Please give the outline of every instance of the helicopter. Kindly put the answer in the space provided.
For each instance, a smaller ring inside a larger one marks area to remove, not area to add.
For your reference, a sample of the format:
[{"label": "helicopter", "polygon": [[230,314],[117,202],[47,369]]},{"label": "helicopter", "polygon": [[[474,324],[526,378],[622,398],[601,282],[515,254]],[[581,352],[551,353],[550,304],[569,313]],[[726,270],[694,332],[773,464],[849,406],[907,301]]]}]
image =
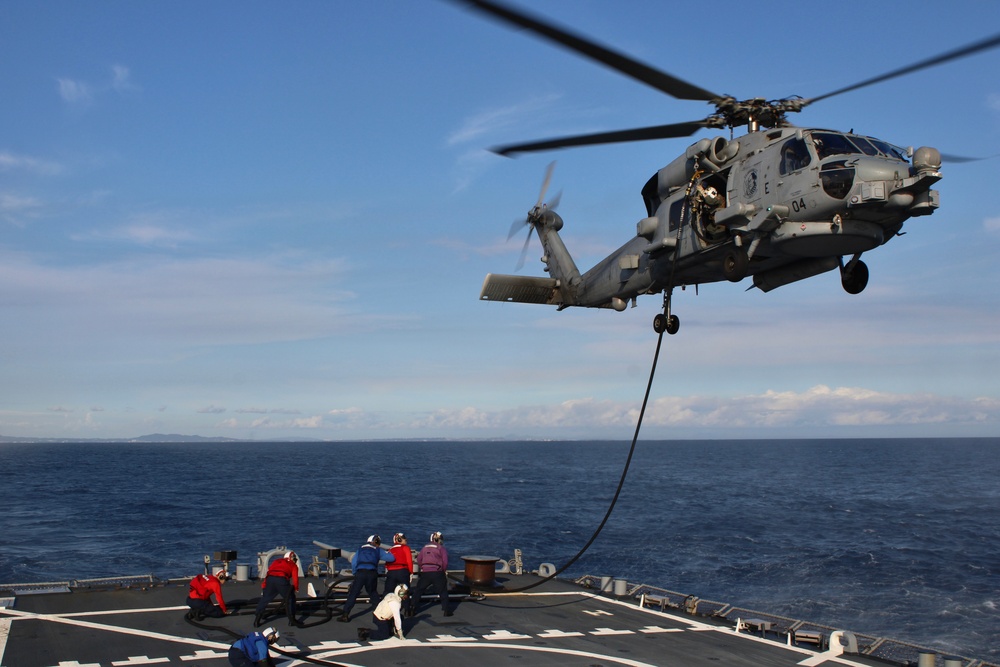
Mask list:
[{"label": "helicopter", "polygon": [[[663,293],[663,311],[653,318],[654,332],[676,334],[681,323],[670,307],[674,288],[726,281],[737,283],[751,276],[753,287],[765,292],[837,269],[845,292],[858,295],[868,285],[869,269],[861,257],[900,234],[906,220],[933,214],[940,206],[939,192],[931,187],[941,179],[942,152],[933,147],[903,148],[861,133],[793,126],[786,117],[818,101],[1000,46],[1000,34],[813,98],[739,99],[702,88],[510,5],[491,0],[453,0],[557,44],[675,98],[710,103],[715,112],[700,120],[510,144],[491,149],[504,156],[582,146],[685,137],[704,129],[729,129],[731,135],[700,139],[649,178],[641,190],[646,216],[638,220],[633,238],[582,274],[559,235],[564,223],[555,206],[544,202],[553,167],[550,163],[537,201],[523,221],[516,221],[508,238],[528,226],[520,267],[534,231],[541,241],[546,278],[488,273],[479,300],[611,309],[622,312],[640,296]],[[736,127],[746,127],[746,135],[733,137]],[[944,157],[958,163],[978,158]]]}]

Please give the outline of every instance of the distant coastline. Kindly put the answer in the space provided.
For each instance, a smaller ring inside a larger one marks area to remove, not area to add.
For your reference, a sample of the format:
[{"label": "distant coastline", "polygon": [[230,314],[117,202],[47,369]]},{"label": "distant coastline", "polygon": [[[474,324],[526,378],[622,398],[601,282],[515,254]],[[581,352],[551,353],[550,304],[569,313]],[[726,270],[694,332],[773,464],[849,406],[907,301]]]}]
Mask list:
[{"label": "distant coastline", "polygon": [[[624,439],[561,438],[520,436],[474,437],[365,438],[328,439],[310,438],[279,438],[255,439],[192,435],[155,433],[129,438],[92,438],[0,436],[0,444],[180,444],[245,443],[327,443],[331,444],[354,443],[492,443],[532,442],[543,443],[628,442]],[[755,438],[736,438],[747,443],[812,440],[817,441],[852,441],[861,440],[884,441],[913,440],[931,441],[935,440],[946,441],[958,440],[975,441],[997,440],[997,436],[930,436],[919,438],[900,436],[877,437]],[[661,442],[732,442],[733,438],[641,438],[640,442],[648,443]]]},{"label": "distant coastline", "polygon": [[[367,438],[336,440],[309,438],[293,438],[253,439],[175,434],[161,434],[157,433],[128,438],[23,437],[0,435],[0,443],[41,444],[102,443],[165,443],[237,443],[270,442],[336,443],[347,442],[526,442],[532,441],[545,442],[560,442],[564,439],[517,437],[477,438],[391,438],[375,439]],[[575,439],[565,439],[565,441],[572,441]]]},{"label": "distant coastline", "polygon": [[192,443],[235,442],[241,442],[242,440],[233,438],[219,437],[192,436],[177,434],[151,434],[132,438],[69,438],[65,437],[55,438],[6,436],[0,434],[0,443],[46,443],[50,444],[61,443],[182,443],[188,442]]}]

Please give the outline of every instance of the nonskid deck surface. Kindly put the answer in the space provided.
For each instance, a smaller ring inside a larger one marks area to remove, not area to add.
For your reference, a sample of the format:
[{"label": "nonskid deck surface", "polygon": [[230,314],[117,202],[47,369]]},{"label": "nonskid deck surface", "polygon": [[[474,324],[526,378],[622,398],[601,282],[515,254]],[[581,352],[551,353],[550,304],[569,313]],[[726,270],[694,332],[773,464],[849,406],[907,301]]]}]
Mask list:
[{"label": "nonskid deck surface", "polygon": [[[882,665],[886,663],[859,656],[834,656],[733,630],[732,625],[640,607],[634,600],[619,600],[565,581],[551,581],[521,594],[498,588],[483,595],[455,596],[453,617],[445,617],[439,604],[425,602],[415,618],[404,619],[405,640],[359,641],[358,628],[373,628],[371,610],[364,600],[355,605],[350,623],[337,622],[340,607],[308,602],[304,595],[309,580],[322,596],[326,586],[317,579],[304,579],[300,600],[302,628],[290,627],[285,617],[272,617],[266,622],[282,633],[277,648],[289,655],[273,654],[278,665],[334,664],[375,666],[386,665],[496,665],[663,666],[782,666],[831,664]],[[226,666],[228,649],[236,637],[252,630],[258,582],[228,582],[224,588],[227,605],[238,612],[221,619],[207,619],[196,626],[185,619],[186,582],[113,590],[86,590],[17,596],[12,608],[0,609],[0,664],[4,667],[115,667],[155,664]],[[534,575],[504,577],[504,588],[516,589],[539,580]]]}]

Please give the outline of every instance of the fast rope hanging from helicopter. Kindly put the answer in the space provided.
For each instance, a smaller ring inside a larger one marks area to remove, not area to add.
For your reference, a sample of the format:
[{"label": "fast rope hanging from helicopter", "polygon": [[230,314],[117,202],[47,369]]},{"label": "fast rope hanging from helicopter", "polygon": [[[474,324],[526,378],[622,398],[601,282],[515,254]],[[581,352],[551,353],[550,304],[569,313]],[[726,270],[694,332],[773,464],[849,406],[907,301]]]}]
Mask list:
[{"label": "fast rope hanging from helicopter", "polygon": [[[616,491],[602,520],[586,544],[570,560],[550,574],[531,584],[513,589],[505,588],[503,592],[510,593],[527,591],[552,580],[573,565],[590,548],[602,531],[612,514],[625,483],[635,451],[638,438],[647,406],[662,344],[663,336],[666,327],[655,327],[658,337],[650,372],[636,426],[629,450]],[[703,173],[700,169],[696,169],[687,186],[685,193],[685,201],[677,227],[674,248],[674,258],[663,297],[665,321],[669,321],[671,301],[676,268],[682,233],[688,212],[692,209],[691,193],[697,181]]]}]

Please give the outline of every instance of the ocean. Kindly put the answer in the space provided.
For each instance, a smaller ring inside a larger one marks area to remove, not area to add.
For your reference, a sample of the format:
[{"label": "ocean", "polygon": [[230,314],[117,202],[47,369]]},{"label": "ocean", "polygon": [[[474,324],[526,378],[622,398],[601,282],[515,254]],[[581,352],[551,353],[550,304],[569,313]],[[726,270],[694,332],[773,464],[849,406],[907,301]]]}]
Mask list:
[{"label": "ocean", "polygon": [[[399,442],[142,444],[128,443],[0,444],[0,485],[5,497],[0,519],[0,584],[153,573],[161,578],[191,576],[202,570],[204,554],[236,549],[239,563],[255,563],[257,553],[280,545],[294,548],[308,563],[317,552],[313,539],[354,550],[373,532],[386,538],[401,530],[419,547],[433,530],[442,531],[457,568],[460,555],[488,554],[510,559],[518,547],[530,569],[545,561],[562,567],[587,543],[603,518],[618,485],[629,448],[629,442]],[[1000,655],[1000,441],[996,439],[701,441],[639,442],[617,506],[599,537],[563,576],[611,576],[740,606],[904,641],[996,663]]]}]

